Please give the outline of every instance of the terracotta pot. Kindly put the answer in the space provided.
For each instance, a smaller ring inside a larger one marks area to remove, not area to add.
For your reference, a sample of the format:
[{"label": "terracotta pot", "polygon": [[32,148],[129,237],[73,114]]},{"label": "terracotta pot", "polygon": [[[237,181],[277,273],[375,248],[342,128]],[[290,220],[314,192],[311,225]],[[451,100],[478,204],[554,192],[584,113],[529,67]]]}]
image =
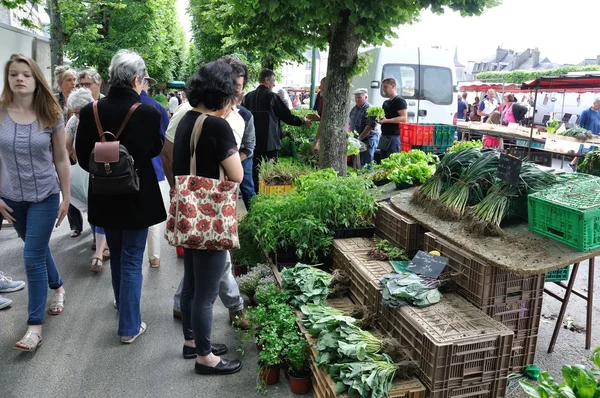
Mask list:
[{"label": "terracotta pot", "polygon": [[261,367],[260,374],[261,380],[267,385],[273,385],[278,383],[279,381],[280,366],[278,364],[277,366],[266,368]]},{"label": "terracotta pot", "polygon": [[292,393],[297,394],[305,394],[309,392],[311,388],[311,381],[312,371],[308,368],[304,371],[297,375],[292,372],[288,371],[289,377],[290,389]]}]

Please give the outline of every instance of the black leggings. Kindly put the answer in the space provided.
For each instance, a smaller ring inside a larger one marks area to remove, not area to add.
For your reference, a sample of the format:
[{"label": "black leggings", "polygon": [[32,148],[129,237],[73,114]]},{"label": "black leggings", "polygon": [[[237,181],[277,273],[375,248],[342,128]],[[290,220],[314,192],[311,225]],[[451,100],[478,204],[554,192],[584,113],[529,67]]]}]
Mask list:
[{"label": "black leggings", "polygon": [[83,219],[82,214],[76,207],[71,204],[70,203],[68,210],[67,217],[68,215],[68,220],[70,225],[70,229],[73,231],[79,231],[79,232],[83,231]]},{"label": "black leggings", "polygon": [[197,356],[208,356],[211,351],[211,336],[213,313],[213,306],[219,291],[219,283],[225,271],[227,251],[211,251],[184,249],[184,273],[183,288],[181,298],[181,306],[184,340],[195,340]]}]

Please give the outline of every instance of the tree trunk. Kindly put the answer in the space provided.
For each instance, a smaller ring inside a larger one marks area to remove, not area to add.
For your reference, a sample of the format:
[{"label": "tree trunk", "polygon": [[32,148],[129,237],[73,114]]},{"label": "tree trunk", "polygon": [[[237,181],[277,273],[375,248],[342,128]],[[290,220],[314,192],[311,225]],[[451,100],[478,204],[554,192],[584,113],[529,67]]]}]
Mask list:
[{"label": "tree trunk", "polygon": [[58,0],[48,0],[46,11],[50,18],[50,29],[51,69],[52,80],[54,83],[54,71],[56,67],[63,64],[64,54],[64,43],[65,39],[62,19],[59,7]]},{"label": "tree trunk", "polygon": [[348,103],[350,83],[352,76],[352,71],[357,59],[359,46],[362,38],[354,32],[355,26],[349,21],[349,15],[344,15],[341,22],[332,25],[329,43],[329,50],[324,108],[323,112],[319,150],[319,163],[322,168],[333,168],[341,175],[346,175],[346,148],[348,116]]}]

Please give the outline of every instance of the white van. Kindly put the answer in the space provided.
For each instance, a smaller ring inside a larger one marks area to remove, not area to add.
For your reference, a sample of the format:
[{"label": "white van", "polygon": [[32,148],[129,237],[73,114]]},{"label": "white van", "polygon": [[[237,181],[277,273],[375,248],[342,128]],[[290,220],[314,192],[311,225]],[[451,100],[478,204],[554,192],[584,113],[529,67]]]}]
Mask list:
[{"label": "white van", "polygon": [[452,124],[454,115],[457,111],[457,93],[453,54],[446,50],[422,48],[394,47],[377,47],[360,53],[368,53],[373,59],[366,72],[361,76],[353,77],[350,94],[352,107],[355,101],[351,92],[358,88],[368,88],[368,100],[372,105],[381,107],[385,100],[381,88],[381,81],[389,77],[395,78],[398,86],[398,94],[406,100],[408,105],[408,122],[415,123],[431,123]]}]

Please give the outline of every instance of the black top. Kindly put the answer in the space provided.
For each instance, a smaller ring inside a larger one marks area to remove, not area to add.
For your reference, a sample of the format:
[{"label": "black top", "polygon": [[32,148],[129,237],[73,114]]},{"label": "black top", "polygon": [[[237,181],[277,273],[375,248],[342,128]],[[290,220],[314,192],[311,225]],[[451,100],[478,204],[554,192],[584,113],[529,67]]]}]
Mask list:
[{"label": "black top", "polygon": [[280,120],[289,125],[302,126],[304,120],[292,114],[290,110],[279,96],[263,85],[259,85],[257,89],[247,94],[244,99],[243,105],[253,114],[256,136],[256,146],[254,152],[259,153],[281,149],[282,130],[280,124]]},{"label": "black top", "polygon": [[[119,139],[121,144],[125,146],[134,160],[140,183],[140,192],[127,195],[94,195],[90,189],[88,196],[89,222],[97,226],[110,229],[143,229],[166,220],[165,208],[152,162],[152,158],[161,154],[164,142],[161,134],[160,125],[161,113],[151,105],[142,104],[136,109]],[[116,133],[118,129],[132,105],[140,101],[140,97],[132,88],[111,87],[107,96],[98,101],[98,111],[103,130]],[[84,170],[89,171],[89,158],[95,144],[99,139],[94,117],[92,103],[81,108],[76,144],[76,151],[79,163]]]},{"label": "black top", "polygon": [[[208,116],[204,122],[203,128],[196,147],[196,175],[215,179],[219,179],[220,174],[219,169],[221,162],[237,152],[238,152],[237,146],[233,132],[228,122],[219,117],[212,116]],[[201,113],[196,111],[191,110],[186,113],[179,123],[176,132],[173,153],[173,175],[190,175],[190,141],[195,123]]]},{"label": "black top", "polygon": [[[399,116],[398,111],[407,109],[407,103],[401,96],[396,96],[395,98],[384,101],[383,106],[382,106],[385,112],[385,119],[391,119]],[[382,135],[399,135],[399,123],[385,123],[381,125]]]}]

